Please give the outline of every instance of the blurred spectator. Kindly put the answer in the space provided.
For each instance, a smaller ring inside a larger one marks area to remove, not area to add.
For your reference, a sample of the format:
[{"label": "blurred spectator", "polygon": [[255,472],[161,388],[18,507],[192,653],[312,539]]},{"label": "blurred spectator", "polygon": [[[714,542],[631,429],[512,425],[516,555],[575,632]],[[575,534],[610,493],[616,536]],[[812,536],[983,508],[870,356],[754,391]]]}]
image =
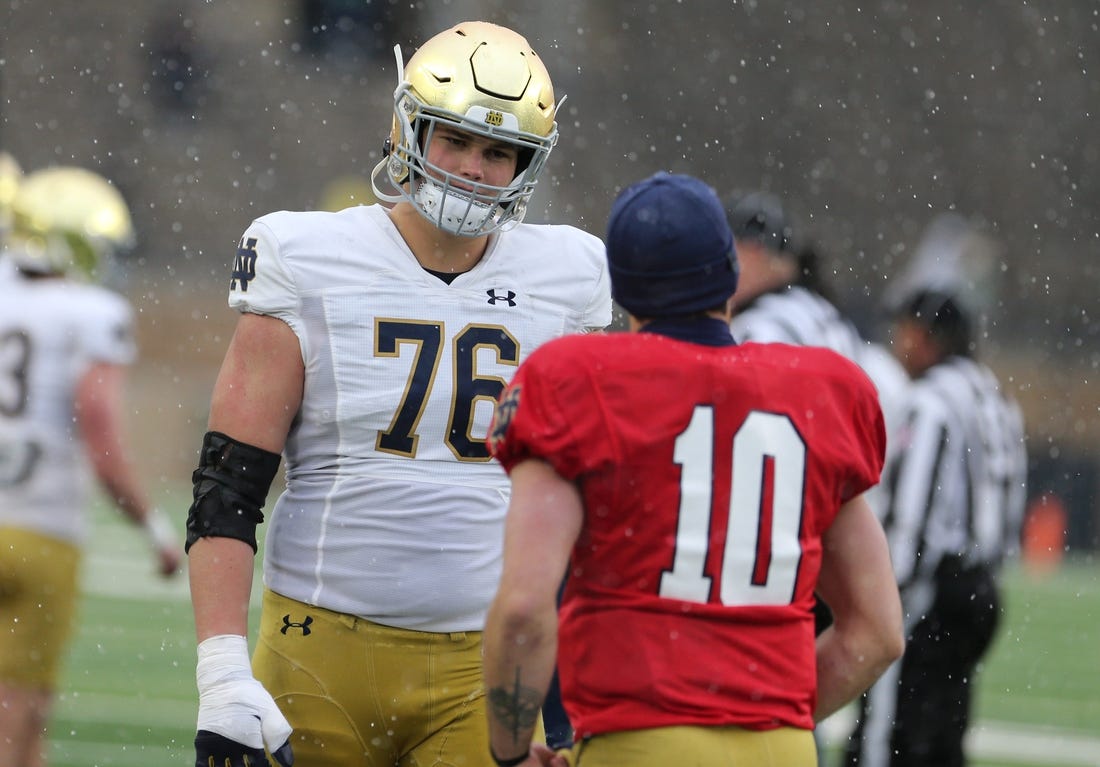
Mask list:
[{"label": "blurred spectator", "polygon": [[208,73],[202,49],[195,30],[194,21],[184,10],[176,9],[162,14],[151,23],[146,39],[148,51],[149,73],[153,86],[152,94],[159,105],[174,112],[190,113],[205,103]]},{"label": "blurred spectator", "polygon": [[384,64],[393,63],[393,46],[395,42],[404,44],[418,36],[418,14],[409,12],[409,7],[384,0],[301,0],[302,28],[306,49],[315,53],[332,54],[337,58],[354,60],[361,55]]}]

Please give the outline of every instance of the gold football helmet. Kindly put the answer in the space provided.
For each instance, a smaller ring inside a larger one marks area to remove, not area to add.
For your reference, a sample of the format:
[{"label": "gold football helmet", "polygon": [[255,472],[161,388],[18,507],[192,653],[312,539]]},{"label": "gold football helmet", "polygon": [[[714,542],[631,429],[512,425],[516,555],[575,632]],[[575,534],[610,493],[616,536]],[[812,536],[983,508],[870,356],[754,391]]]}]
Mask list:
[{"label": "gold football helmet", "polygon": [[[410,201],[419,212],[445,231],[464,236],[480,236],[522,220],[540,174],[557,139],[556,110],[552,82],[542,62],[524,37],[506,28],[483,22],[464,22],[426,41],[403,67],[400,46],[395,47],[399,82],[394,94],[394,117],[392,131],[384,147],[384,158],[371,173],[371,183],[377,197],[388,202]],[[427,162],[427,148],[438,123],[517,146],[519,153],[516,176],[508,186],[476,185],[472,192],[456,187],[463,180]],[[384,194],[377,182],[383,171],[398,194]]]},{"label": "gold football helmet", "polygon": [[91,171],[79,167],[57,166],[31,172],[25,176],[12,201],[12,260],[25,270],[41,273],[62,273],[93,277],[101,260],[133,246],[134,232],[128,207],[120,192],[103,177]]}]

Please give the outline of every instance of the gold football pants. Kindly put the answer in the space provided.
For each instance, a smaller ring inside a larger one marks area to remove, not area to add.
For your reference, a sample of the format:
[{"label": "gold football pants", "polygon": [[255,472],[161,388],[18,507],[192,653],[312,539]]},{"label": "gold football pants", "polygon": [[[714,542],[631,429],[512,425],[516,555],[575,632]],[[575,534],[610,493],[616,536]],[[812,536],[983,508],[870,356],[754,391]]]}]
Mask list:
[{"label": "gold football pants", "polygon": [[731,727],[672,726],[603,734],[578,743],[568,755],[569,762],[576,767],[666,767],[670,765],[720,767],[817,767],[817,756],[812,731],[787,727],[764,731],[755,731]]},{"label": "gold football pants", "polygon": [[79,568],[81,556],[79,549],[71,544],[37,533],[9,527],[0,527],[0,680],[19,688],[56,690],[62,664],[72,632],[77,606]]},{"label": "gold football pants", "polygon": [[482,674],[481,632],[432,633],[393,628],[293,601],[265,589],[259,638],[253,660],[254,671],[295,729],[291,741],[296,763],[308,767],[332,766],[346,767],[476,767],[491,766]]}]

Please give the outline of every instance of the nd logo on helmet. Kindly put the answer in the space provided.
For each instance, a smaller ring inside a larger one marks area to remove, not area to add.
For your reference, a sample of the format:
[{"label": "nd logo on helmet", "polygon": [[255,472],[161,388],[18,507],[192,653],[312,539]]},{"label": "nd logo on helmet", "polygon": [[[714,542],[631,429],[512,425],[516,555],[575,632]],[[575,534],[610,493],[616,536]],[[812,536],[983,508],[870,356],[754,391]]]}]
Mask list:
[{"label": "nd logo on helmet", "polygon": [[503,123],[503,115],[500,111],[489,110],[485,116],[485,123],[489,124],[495,127],[500,127]]}]

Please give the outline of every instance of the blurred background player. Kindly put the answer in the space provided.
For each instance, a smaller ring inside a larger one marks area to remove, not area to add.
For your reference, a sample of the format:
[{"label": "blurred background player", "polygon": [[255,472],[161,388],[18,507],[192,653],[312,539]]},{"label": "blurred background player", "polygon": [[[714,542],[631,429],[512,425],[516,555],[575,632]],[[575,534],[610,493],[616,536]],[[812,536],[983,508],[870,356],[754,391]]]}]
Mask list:
[{"label": "blurred background player", "polygon": [[[512,478],[513,492],[506,522],[504,569],[486,628],[485,659],[492,750],[498,765],[550,764],[553,756],[532,740],[540,704],[559,657],[563,700],[579,737],[572,757],[578,766],[694,764],[815,765],[814,724],[861,693],[902,651],[901,612],[883,531],[861,494],[880,478],[885,432],[874,386],[859,368],[831,350],[771,344],[736,344],[729,330],[730,300],[737,283],[737,259],[725,212],[714,190],[693,177],[659,174],[625,189],[612,208],[606,239],[613,298],[628,311],[631,333],[568,337],[545,344],[524,363],[498,403],[490,445]],[[812,612],[815,587],[834,608],[835,622],[816,639]],[[568,564],[569,573],[559,615],[555,608],[557,589]]]},{"label": "blurred background player", "polygon": [[[371,177],[379,204],[353,206],[338,212],[279,212],[258,218],[243,234],[234,264],[228,300],[241,314],[214,389],[188,523],[191,588],[198,641],[198,761],[266,763],[264,746],[278,762],[315,765],[482,764],[489,761],[480,636],[500,572],[502,530],[510,484],[485,445],[494,401],[523,359],[551,338],[610,324],[611,301],[602,241],[573,227],[520,223],[557,136],[555,97],[550,77],[526,39],[506,27],[467,21],[428,39],[400,71],[386,153]],[[266,537],[263,602],[255,657],[249,659],[247,634],[256,527],[283,453],[287,487],[275,504]]]},{"label": "blurred background player", "polygon": [[973,313],[955,292],[921,287],[902,300],[895,313],[892,347],[913,380],[893,462],[882,482],[887,499],[884,520],[903,603],[908,640],[904,657],[890,668],[861,701],[860,718],[847,746],[846,764],[863,767],[960,766],[966,763],[962,745],[969,721],[971,695],[978,666],[991,644],[1002,612],[997,579],[1005,556],[1015,552],[1026,499],[1027,461],[1022,415],[1017,405],[1003,393],[994,372],[978,360]]},{"label": "blurred background player", "polygon": [[0,265],[0,488],[0,736],[0,764],[16,767],[37,767],[45,763],[45,730],[76,613],[82,547],[88,534],[87,515],[94,496],[89,471],[121,513],[148,532],[161,576],[176,574],[183,556],[168,521],[151,505],[132,460],[125,424],[125,370],[135,357],[132,310],[124,298],[93,283],[98,267],[115,249],[131,246],[133,235],[129,212],[119,192],[98,174],[77,167],[54,167],[36,171],[19,180],[9,163],[0,180],[8,206],[6,242]]}]

